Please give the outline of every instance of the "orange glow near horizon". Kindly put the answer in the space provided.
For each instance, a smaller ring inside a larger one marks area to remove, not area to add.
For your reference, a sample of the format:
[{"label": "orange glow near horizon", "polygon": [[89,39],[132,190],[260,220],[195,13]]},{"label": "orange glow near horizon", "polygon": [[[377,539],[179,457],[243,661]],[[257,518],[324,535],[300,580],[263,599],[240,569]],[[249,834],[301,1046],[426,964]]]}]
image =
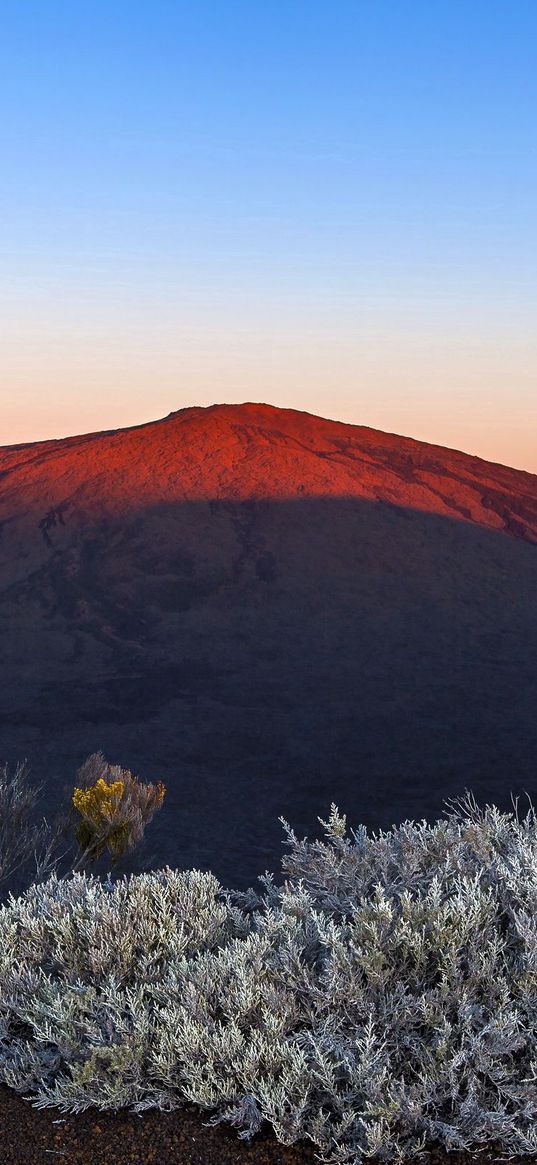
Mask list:
[{"label": "orange glow near horizon", "polygon": [[265,337],[257,331],[223,335],[213,328],[209,346],[200,334],[190,338],[176,329],[153,340],[145,334],[124,334],[119,342],[102,335],[96,343],[89,335],[60,336],[52,331],[33,352],[13,333],[3,360],[4,387],[0,387],[0,445],[32,442],[146,423],[188,406],[258,401],[410,437],[467,453],[537,474],[537,394],[535,390],[537,349],[532,362],[526,346],[511,351],[506,343],[452,344],[427,335],[418,344],[415,336],[366,338],[352,343],[340,336],[283,332]]},{"label": "orange glow near horizon", "polygon": [[345,295],[303,288],[300,297],[288,287],[285,294],[273,284],[259,293],[253,286],[228,292],[201,280],[186,293],[177,286],[146,288],[138,281],[128,288],[123,280],[90,289],[74,279],[51,304],[45,285],[31,292],[21,279],[2,304],[4,327],[0,340],[0,445],[29,442],[145,423],[187,406],[256,401],[412,437],[537,474],[537,339],[530,309],[514,312],[480,294],[426,299],[416,283],[408,282],[408,300],[403,303],[403,289],[374,287],[370,301],[349,286]]}]

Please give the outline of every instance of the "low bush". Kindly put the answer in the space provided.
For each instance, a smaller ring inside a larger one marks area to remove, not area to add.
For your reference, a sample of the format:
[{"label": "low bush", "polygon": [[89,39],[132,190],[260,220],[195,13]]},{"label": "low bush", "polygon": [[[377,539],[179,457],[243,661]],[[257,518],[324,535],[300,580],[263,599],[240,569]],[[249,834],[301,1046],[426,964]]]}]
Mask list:
[{"label": "low bush", "polygon": [[91,865],[96,866],[103,854],[108,853],[108,864],[114,867],[143,840],[146,826],[161,807],[165,793],[164,784],[143,784],[127,769],[109,763],[101,752],[90,755],[77,771],[76,778],[77,784],[71,796],[69,787],[63,787],[69,795],[69,807],[61,812],[52,825],[44,817],[38,824],[35,820],[35,810],[40,790],[29,783],[29,768],[26,762],[18,763],[12,772],[7,764],[0,765],[0,886],[4,894],[10,891],[20,892],[30,884],[43,881],[53,872],[62,869],[72,871]]},{"label": "low bush", "polygon": [[162,805],[166,789],[161,781],[157,786],[142,784],[127,770],[118,765],[110,765],[100,753],[90,755],[78,771],[77,777],[81,787],[76,787],[71,800],[81,818],[74,833],[80,849],[80,856],[76,866],[95,861],[107,850],[113,866],[126,854],[131,852],[143,838],[146,825],[151,821],[155,813]]},{"label": "low bush", "polygon": [[26,762],[21,762],[11,771],[7,764],[0,764],[0,886],[9,887],[22,881],[27,886],[31,869],[35,878],[45,878],[51,873],[55,864],[53,853],[57,846],[60,829],[55,833],[44,818],[39,824],[35,820],[35,810],[40,789],[31,786],[29,782],[29,769]]},{"label": "low bush", "polygon": [[57,1103],[65,1112],[87,1108],[173,1109],[190,1100],[213,1114],[211,1123],[229,1121],[247,1138],[267,1119],[282,1143],[310,1138],[326,1163],[354,1165],[370,1155],[397,1162],[440,1145],[448,1149],[473,1149],[493,1142],[504,1154],[537,1153],[537,820],[532,807],[524,818],[489,807],[481,811],[468,796],[434,825],[408,822],[370,837],[362,827],[347,836],[345,820],[333,805],[323,841],[299,841],[284,821],[290,853],[283,860],[284,885],[265,875],[257,892],[223,891],[211,874],[166,870],[122,878],[107,886],[82,873],[61,881],[56,875],[0,908],[0,1079],[41,1106]]}]

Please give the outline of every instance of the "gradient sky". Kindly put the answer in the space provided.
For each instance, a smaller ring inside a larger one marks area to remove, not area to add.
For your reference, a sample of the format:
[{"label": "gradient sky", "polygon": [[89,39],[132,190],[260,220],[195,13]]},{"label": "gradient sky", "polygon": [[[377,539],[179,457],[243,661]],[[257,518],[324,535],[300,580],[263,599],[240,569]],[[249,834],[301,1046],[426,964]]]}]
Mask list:
[{"label": "gradient sky", "polygon": [[2,0],[0,33],[0,322],[0,445],[139,423],[191,404],[262,400],[433,441],[537,472],[537,5],[534,0],[246,0],[39,2]]}]

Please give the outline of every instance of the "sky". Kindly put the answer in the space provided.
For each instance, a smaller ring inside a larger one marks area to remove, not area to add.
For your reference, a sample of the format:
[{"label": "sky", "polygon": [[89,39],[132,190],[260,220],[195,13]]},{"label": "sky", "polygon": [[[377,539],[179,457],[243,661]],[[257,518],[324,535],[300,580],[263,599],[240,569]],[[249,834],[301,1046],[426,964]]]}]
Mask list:
[{"label": "sky", "polygon": [[2,0],[0,45],[0,445],[138,424],[187,406],[223,402],[262,401],[423,439],[537,472],[537,92],[535,0],[209,0],[94,0],[90,3]]}]

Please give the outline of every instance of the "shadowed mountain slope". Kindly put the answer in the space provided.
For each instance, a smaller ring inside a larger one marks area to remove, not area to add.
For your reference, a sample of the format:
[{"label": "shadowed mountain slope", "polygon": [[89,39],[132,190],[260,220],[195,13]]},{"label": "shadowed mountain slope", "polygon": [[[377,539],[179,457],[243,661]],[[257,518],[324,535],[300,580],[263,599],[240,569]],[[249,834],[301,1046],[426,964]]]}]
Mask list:
[{"label": "shadowed mountain slope", "polygon": [[537,748],[537,477],[413,440],[258,404],[185,409],[161,421],[130,429],[0,449],[0,624],[3,684],[0,693],[0,758],[29,757],[35,777],[47,781],[48,804],[56,806],[61,787],[88,752],[99,748],[146,779],[164,778],[169,795],[147,838],[160,863],[208,867],[229,883],[246,884],[266,868],[277,869],[281,855],[279,813],[310,835],[333,799],[354,823],[387,826],[395,820],[440,814],[443,799],[471,786],[478,797],[508,805],[510,792],[533,791]]}]

